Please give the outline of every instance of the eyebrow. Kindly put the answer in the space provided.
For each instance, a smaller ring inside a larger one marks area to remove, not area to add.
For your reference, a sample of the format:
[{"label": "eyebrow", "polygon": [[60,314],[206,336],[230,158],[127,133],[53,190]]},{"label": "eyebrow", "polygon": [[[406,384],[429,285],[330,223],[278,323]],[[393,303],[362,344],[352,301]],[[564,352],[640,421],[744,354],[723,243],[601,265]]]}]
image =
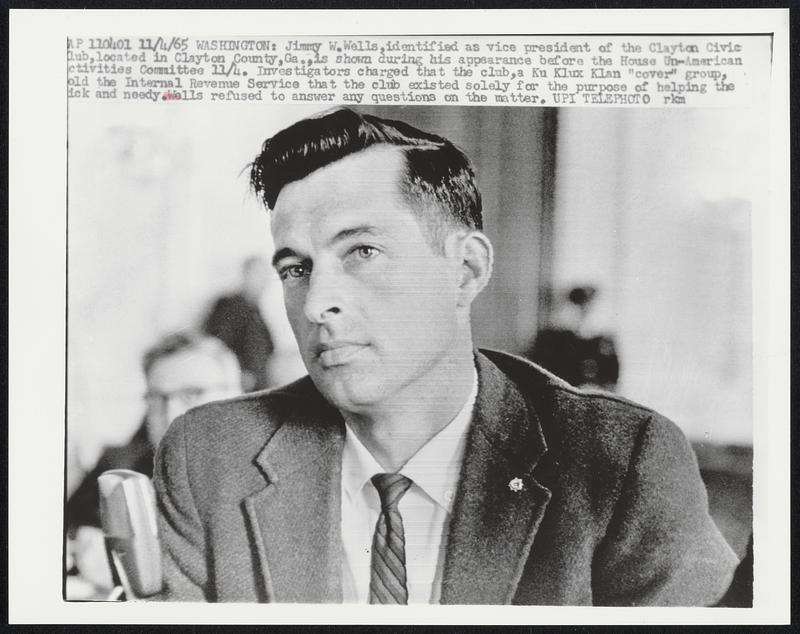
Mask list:
[{"label": "eyebrow", "polygon": [[296,252],[289,248],[281,248],[273,255],[272,260],[272,264],[273,268],[277,268],[278,263],[282,260],[286,258],[296,257]]},{"label": "eyebrow", "polygon": [[[347,239],[363,235],[375,236],[382,235],[385,233],[372,225],[364,224],[359,226],[344,229],[340,231],[327,242],[328,247],[329,246]],[[272,266],[276,267],[281,260],[286,258],[299,257],[297,253],[292,248],[285,247],[276,251],[272,259]]]},{"label": "eyebrow", "polygon": [[378,236],[383,234],[383,232],[373,225],[363,224],[355,227],[343,229],[337,233],[334,237],[329,240],[327,244],[331,245],[344,240],[362,235]]}]

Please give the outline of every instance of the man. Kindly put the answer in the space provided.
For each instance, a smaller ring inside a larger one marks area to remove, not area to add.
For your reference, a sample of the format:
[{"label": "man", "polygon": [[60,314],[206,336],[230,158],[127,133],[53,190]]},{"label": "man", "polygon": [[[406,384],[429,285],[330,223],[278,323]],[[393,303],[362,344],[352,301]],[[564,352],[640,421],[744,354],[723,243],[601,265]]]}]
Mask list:
[{"label": "man", "polygon": [[242,286],[239,292],[219,298],[214,305],[206,321],[204,328],[207,333],[221,339],[236,355],[242,369],[244,390],[248,392],[264,389],[270,385],[270,378],[268,374],[268,364],[274,348],[272,336],[261,312],[260,304],[268,284],[270,271],[268,263],[262,257],[248,257],[242,266]]},{"label": "man", "polygon": [[576,387],[615,391],[619,375],[619,363],[613,338],[609,335],[587,331],[587,321],[597,289],[591,286],[574,287],[557,299],[557,310],[553,325],[540,330],[532,344],[527,349],[524,356]]},{"label": "man", "polygon": [[215,338],[191,332],[180,332],[166,336],[144,354],[142,365],[146,380],[147,391],[145,395],[146,411],[143,423],[126,445],[106,449],[94,469],[85,476],[80,485],[67,502],[66,517],[72,554],[76,565],[76,572],[94,588],[90,597],[70,596],[66,598],[97,598],[107,595],[111,588],[111,577],[102,536],[97,478],[106,470],[118,468],[130,469],[152,477],[155,450],[172,420],[190,407],[216,399],[221,399],[241,394],[241,373],[235,356],[222,342]]},{"label": "man", "polygon": [[481,228],[480,198],[469,161],[451,142],[400,123],[339,109],[292,125],[266,141],[251,170],[252,183],[271,212],[275,267],[283,281],[286,310],[310,376],[279,390],[194,409],[172,425],[157,456],[156,482],[165,565],[165,599],[227,601],[610,605],[710,605],[723,595],[737,561],[708,515],[706,497],[691,449],[678,429],[656,413],[608,394],[581,392],[526,361],[501,353],[473,349],[469,307],[491,275],[493,249]]}]

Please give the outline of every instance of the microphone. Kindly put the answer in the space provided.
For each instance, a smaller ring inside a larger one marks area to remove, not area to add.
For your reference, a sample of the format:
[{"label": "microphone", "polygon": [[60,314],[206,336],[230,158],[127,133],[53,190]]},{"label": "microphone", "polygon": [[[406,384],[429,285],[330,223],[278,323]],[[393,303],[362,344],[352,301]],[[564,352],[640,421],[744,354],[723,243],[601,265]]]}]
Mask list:
[{"label": "microphone", "polygon": [[158,540],[155,495],[150,478],[140,473],[125,469],[114,469],[103,472],[98,478],[101,520],[107,548],[127,599],[132,600],[151,596],[162,590],[162,570],[160,545]]}]

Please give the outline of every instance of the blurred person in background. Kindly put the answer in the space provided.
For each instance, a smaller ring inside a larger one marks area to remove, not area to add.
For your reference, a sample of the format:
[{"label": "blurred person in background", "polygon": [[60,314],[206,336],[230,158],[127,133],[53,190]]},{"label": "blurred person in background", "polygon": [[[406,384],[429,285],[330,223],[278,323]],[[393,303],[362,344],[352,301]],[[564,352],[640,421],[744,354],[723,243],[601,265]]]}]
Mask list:
[{"label": "blurred person in background", "polygon": [[262,311],[262,306],[269,283],[271,272],[269,263],[261,257],[253,256],[245,260],[242,267],[242,281],[240,290],[232,294],[219,298],[215,303],[204,325],[204,329],[207,333],[220,339],[234,352],[242,369],[243,377],[243,387],[245,392],[257,391],[271,386],[269,371],[270,358],[275,348],[272,336]]},{"label": "blurred person in background", "polygon": [[619,375],[619,362],[613,338],[609,335],[592,332],[586,324],[598,289],[591,286],[572,287],[561,299],[556,309],[553,326],[541,330],[525,354],[527,358],[547,369],[576,387],[602,389],[608,391],[615,391]]},{"label": "blurred person in background", "polygon": [[92,471],[87,474],[67,502],[66,521],[68,532],[67,567],[73,572],[67,585],[67,599],[102,599],[112,590],[112,582],[101,527],[97,478],[105,471],[111,469],[129,469],[152,477],[155,451],[172,420],[193,406],[238,395],[242,393],[242,376],[236,356],[219,339],[194,332],[178,332],[165,337],[144,354],[143,363],[147,389],[145,396],[146,413],[142,424],[126,445],[107,448]]}]

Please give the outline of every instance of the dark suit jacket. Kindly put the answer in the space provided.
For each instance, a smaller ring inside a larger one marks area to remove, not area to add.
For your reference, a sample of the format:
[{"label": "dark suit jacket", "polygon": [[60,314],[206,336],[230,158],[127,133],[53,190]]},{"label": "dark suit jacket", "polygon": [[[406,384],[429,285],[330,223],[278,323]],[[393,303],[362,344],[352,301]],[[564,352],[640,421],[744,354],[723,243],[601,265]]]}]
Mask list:
[{"label": "dark suit jacket", "polygon": [[[441,593],[441,603],[472,604],[619,605],[701,605],[714,603],[725,593],[737,561],[708,514],[706,495],[691,448],[676,426],[652,411],[611,395],[579,391],[527,361],[487,350],[476,355],[479,388],[459,484],[450,521]],[[342,419],[306,378],[284,388],[203,406],[174,421],[159,449],[155,476],[167,584],[164,600],[331,602],[341,601],[340,477],[344,427]],[[520,477],[524,488],[512,492],[509,481]]]}]

